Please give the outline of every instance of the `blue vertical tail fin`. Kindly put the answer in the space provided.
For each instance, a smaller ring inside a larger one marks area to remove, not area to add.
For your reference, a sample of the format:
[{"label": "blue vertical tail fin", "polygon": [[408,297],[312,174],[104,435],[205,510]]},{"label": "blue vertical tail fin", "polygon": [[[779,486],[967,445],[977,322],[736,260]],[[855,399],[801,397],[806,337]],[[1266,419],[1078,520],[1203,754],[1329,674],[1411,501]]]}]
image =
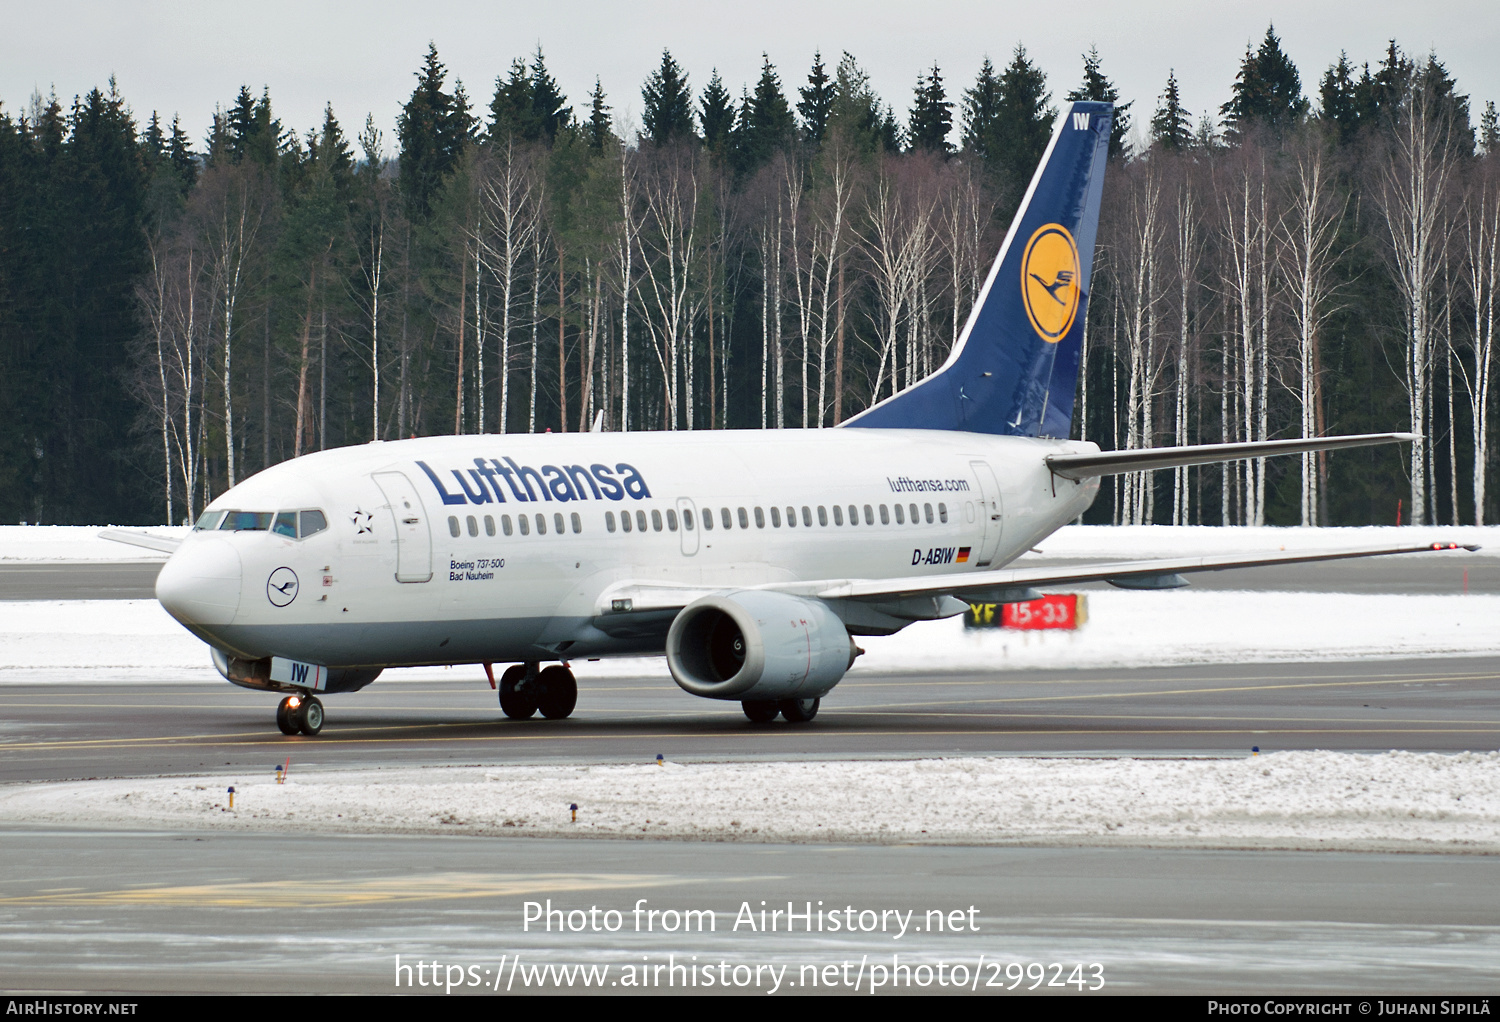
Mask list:
[{"label": "blue vertical tail fin", "polygon": [[930,376],[844,422],[849,427],[934,429],[1009,435],[1067,437],[1070,432],[1113,109],[1110,103],[1072,102],[1060,118],[964,330],[945,364]]}]

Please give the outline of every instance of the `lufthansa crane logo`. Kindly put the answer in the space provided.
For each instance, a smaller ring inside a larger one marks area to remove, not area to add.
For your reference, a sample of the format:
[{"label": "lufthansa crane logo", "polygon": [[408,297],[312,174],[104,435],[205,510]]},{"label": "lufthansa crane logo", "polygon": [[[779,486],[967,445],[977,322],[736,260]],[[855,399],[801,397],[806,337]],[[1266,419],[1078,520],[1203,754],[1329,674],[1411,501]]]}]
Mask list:
[{"label": "lufthansa crane logo", "polygon": [[274,570],[268,579],[267,586],[267,595],[270,602],[276,607],[284,607],[290,604],[296,597],[299,585],[297,576],[291,568],[282,566]]},{"label": "lufthansa crane logo", "polygon": [[1076,244],[1067,229],[1057,223],[1049,223],[1037,229],[1028,242],[1022,259],[1021,282],[1023,300],[1032,326],[1045,341],[1055,344],[1065,336],[1072,324],[1080,301],[1079,280],[1079,259]]}]

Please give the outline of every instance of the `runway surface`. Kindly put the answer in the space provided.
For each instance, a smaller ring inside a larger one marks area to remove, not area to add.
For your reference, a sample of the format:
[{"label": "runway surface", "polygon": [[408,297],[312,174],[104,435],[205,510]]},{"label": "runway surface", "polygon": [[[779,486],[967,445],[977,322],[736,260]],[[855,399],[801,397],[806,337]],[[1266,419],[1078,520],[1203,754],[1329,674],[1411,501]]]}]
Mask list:
[{"label": "runway surface", "polygon": [[506,721],[485,684],[381,680],[362,692],[324,697],[328,722],[318,738],[282,736],[273,723],[277,697],[228,685],[20,685],[0,687],[0,782],[271,768],[290,754],[301,769],[562,759],[617,762],[704,759],[1039,753],[1054,754],[1243,755],[1251,749],[1298,749],[1452,751],[1500,747],[1500,657],[1388,662],[1263,664],[1085,671],[998,671],[985,675],[854,675],[834,689],[811,724],[751,724],[735,704],[700,700],[683,693],[666,677],[590,680],[586,662],[575,665],[580,678],[579,707],[568,721]]},{"label": "runway surface", "polygon": [[[1216,993],[1492,993],[1500,947],[1500,861],[1486,857],[1069,849],[739,845],[447,838],[224,837],[189,833],[0,831],[10,865],[0,881],[0,985],[15,991],[383,993],[396,990],[398,954],[405,984],[418,990],[416,964],[437,962],[470,993],[499,994],[562,988],[555,972],[530,981],[531,970],[546,964],[609,966],[599,986],[618,994],[628,968],[648,967],[649,992],[681,991],[687,976],[744,979],[741,991],[766,994],[781,967],[780,993],[869,991],[876,967],[928,965],[898,992],[937,992],[939,961],[952,989],[961,964],[964,992],[1001,993],[1033,963],[1046,967],[1043,983],[1076,976],[1087,991],[1102,976],[1104,992]],[[663,932],[672,915],[633,917],[639,898],[645,910],[713,912],[713,931]],[[776,932],[760,929],[761,902],[771,909],[822,912],[823,933],[778,918]],[[562,911],[551,931],[523,928],[527,901]],[[870,932],[829,932],[826,915],[835,912]],[[912,912],[904,937],[889,911]],[[1043,992],[1081,993],[1067,984]],[[559,932],[571,919],[583,932]]]}]

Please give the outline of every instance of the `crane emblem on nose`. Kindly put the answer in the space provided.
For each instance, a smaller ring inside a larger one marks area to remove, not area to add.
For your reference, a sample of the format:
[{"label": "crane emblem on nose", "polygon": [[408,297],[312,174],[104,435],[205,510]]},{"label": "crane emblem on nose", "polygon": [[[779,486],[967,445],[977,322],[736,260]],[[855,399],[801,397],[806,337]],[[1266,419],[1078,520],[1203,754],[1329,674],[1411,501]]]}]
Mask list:
[{"label": "crane emblem on nose", "polygon": [[267,595],[270,602],[276,607],[284,607],[290,604],[295,598],[298,592],[299,584],[297,576],[291,568],[282,566],[276,569],[270,576],[267,583]]}]

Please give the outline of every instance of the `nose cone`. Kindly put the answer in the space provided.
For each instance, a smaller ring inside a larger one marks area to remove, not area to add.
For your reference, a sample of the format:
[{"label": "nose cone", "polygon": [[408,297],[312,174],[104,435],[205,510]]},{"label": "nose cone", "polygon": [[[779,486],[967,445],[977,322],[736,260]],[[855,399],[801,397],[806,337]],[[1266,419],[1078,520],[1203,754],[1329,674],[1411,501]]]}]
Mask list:
[{"label": "nose cone", "polygon": [[203,538],[189,541],[170,558],[159,574],[156,584],[156,598],[172,616],[184,624],[211,625],[227,625],[232,621],[239,604],[242,569],[238,553],[229,542],[218,538]]}]

